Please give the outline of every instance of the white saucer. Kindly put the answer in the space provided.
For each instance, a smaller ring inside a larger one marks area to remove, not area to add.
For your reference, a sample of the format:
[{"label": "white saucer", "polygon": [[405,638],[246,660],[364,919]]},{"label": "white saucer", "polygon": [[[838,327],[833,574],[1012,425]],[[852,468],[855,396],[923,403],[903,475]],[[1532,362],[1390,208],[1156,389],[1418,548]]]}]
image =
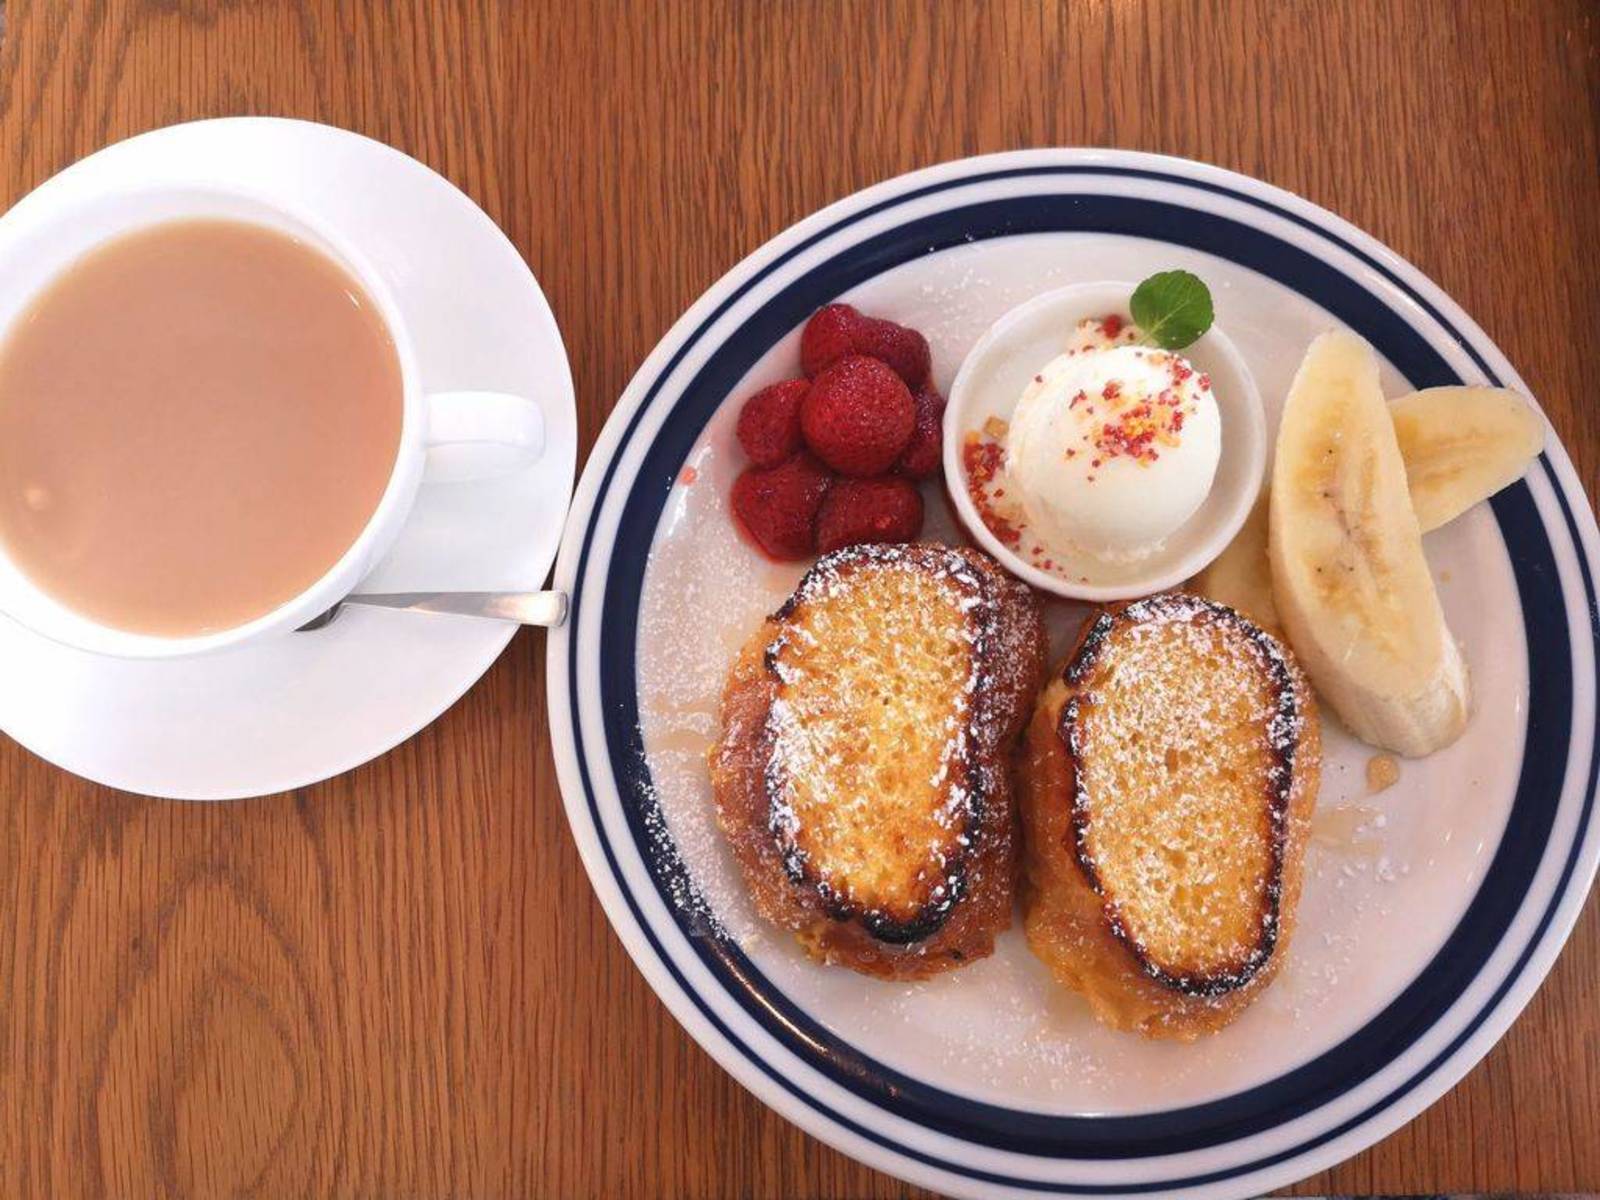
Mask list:
[{"label": "white saucer", "polygon": [[[511,479],[425,487],[398,546],[367,585],[370,590],[527,590],[542,586],[556,555],[573,479],[577,435],[572,382],[561,337],[543,294],[517,250],[473,202],[440,175],[396,150],[346,131],[299,121],[243,117],[175,126],[118,143],[70,167],[21,200],[12,213],[131,180],[231,183],[308,208],[357,244],[389,282],[415,333],[423,382],[429,389],[480,388],[524,394],[542,401],[548,446],[538,466]],[[91,780],[130,791],[180,799],[227,799],[284,791],[337,775],[385,753],[439,716],[485,672],[508,643],[515,629],[497,623],[373,610],[348,610],[330,628],[212,657],[166,662],[113,661],[61,647],[0,617],[0,729],[44,759]],[[0,218],[0,249],[10,235],[10,217]]]}]

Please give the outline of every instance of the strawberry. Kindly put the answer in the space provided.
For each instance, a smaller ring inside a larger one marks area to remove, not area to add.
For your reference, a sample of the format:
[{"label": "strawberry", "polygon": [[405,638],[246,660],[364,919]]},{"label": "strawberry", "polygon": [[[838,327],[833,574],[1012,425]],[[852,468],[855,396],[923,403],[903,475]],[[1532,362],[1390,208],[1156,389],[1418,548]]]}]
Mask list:
[{"label": "strawberry", "polygon": [[927,340],[916,331],[887,320],[865,316],[849,305],[835,303],[818,310],[807,323],[801,339],[801,359],[803,372],[812,379],[838,359],[852,353],[878,358],[892,368],[912,390],[927,381],[931,366],[931,356]]},{"label": "strawberry", "polygon": [[876,478],[839,480],[829,491],[818,514],[816,540],[817,552],[825,554],[844,546],[866,543],[893,543],[913,541],[921,531],[924,514],[922,497],[915,484],[897,475]]},{"label": "strawberry", "polygon": [[800,407],[801,432],[811,451],[839,473],[855,476],[870,476],[884,473],[894,464],[909,443],[915,426],[915,406],[910,393],[897,375],[879,360],[852,354],[833,363],[814,380]]},{"label": "strawberry", "polygon": [[931,353],[927,341],[919,332],[887,320],[862,317],[857,327],[854,339],[855,352],[878,358],[892,368],[911,389],[915,390],[927,381],[931,368]]},{"label": "strawberry", "polygon": [[808,454],[802,453],[775,467],[748,467],[736,479],[730,492],[733,512],[754,541],[769,557],[781,561],[802,560],[814,554],[816,516],[833,479],[824,467]]},{"label": "strawberry", "polygon": [[896,472],[914,479],[923,479],[938,473],[941,467],[943,454],[942,419],[946,403],[944,397],[930,385],[925,385],[914,396],[914,431],[895,468]]},{"label": "strawberry", "polygon": [[831,363],[852,352],[854,335],[857,324],[862,318],[856,309],[848,305],[835,303],[827,305],[817,311],[806,324],[801,338],[801,362],[803,373],[809,378],[814,378]]},{"label": "strawberry", "polygon": [[751,462],[760,467],[777,466],[795,455],[802,447],[799,411],[801,401],[811,386],[808,380],[798,379],[774,384],[759,391],[746,400],[740,411],[736,431],[738,440]]}]

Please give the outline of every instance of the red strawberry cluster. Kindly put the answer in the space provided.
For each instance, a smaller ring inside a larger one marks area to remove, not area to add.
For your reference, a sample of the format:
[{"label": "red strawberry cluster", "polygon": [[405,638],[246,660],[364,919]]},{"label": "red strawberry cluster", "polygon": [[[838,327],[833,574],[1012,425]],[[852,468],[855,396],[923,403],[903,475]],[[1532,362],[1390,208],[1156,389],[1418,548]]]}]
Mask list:
[{"label": "red strawberry cluster", "polygon": [[943,397],[932,387],[930,349],[921,333],[889,321],[865,316],[849,305],[831,304],[812,315],[800,340],[803,377],[774,384],[747,398],[737,420],[737,437],[751,463],[735,481],[730,497],[735,515],[758,546],[774,560],[799,560],[857,543],[914,541],[923,524],[923,501],[915,482],[939,473],[942,459]]}]

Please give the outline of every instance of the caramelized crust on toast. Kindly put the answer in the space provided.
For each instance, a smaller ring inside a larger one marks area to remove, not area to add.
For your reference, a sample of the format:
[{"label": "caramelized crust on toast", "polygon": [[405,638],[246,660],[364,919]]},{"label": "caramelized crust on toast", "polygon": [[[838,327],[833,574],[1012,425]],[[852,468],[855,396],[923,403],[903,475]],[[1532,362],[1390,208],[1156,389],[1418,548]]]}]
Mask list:
[{"label": "caramelized crust on toast", "polygon": [[1024,909],[1029,944],[1062,983],[1085,994],[1102,1021],[1151,1036],[1190,1039],[1233,1021],[1273,978],[1290,940],[1303,877],[1303,860],[1320,772],[1320,729],[1313,695],[1288,649],[1237,612],[1197,596],[1173,593],[1106,608],[1087,622],[1077,645],[1042,693],[1027,732],[1019,795],[1026,843]]},{"label": "caramelized crust on toast", "polygon": [[755,633],[736,661],[723,694],[723,737],[711,753],[711,778],[720,820],[761,914],[792,931],[811,956],[891,979],[929,976],[991,953],[995,934],[1010,925],[1016,870],[1010,753],[1030,711],[1044,669],[1045,636],[1034,596],[980,552],[929,545],[850,547],[819,559],[788,602]]}]

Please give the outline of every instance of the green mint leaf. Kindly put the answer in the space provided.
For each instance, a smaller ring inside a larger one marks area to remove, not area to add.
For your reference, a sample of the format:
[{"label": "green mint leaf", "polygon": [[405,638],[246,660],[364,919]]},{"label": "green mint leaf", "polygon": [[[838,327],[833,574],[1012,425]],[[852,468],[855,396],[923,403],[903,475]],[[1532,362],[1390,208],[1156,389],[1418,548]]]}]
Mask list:
[{"label": "green mint leaf", "polygon": [[1163,349],[1179,350],[1198,340],[1212,325],[1214,318],[1213,300],[1207,285],[1194,274],[1181,270],[1171,270],[1150,276],[1137,286],[1129,302],[1133,320],[1144,332],[1147,341]]}]

